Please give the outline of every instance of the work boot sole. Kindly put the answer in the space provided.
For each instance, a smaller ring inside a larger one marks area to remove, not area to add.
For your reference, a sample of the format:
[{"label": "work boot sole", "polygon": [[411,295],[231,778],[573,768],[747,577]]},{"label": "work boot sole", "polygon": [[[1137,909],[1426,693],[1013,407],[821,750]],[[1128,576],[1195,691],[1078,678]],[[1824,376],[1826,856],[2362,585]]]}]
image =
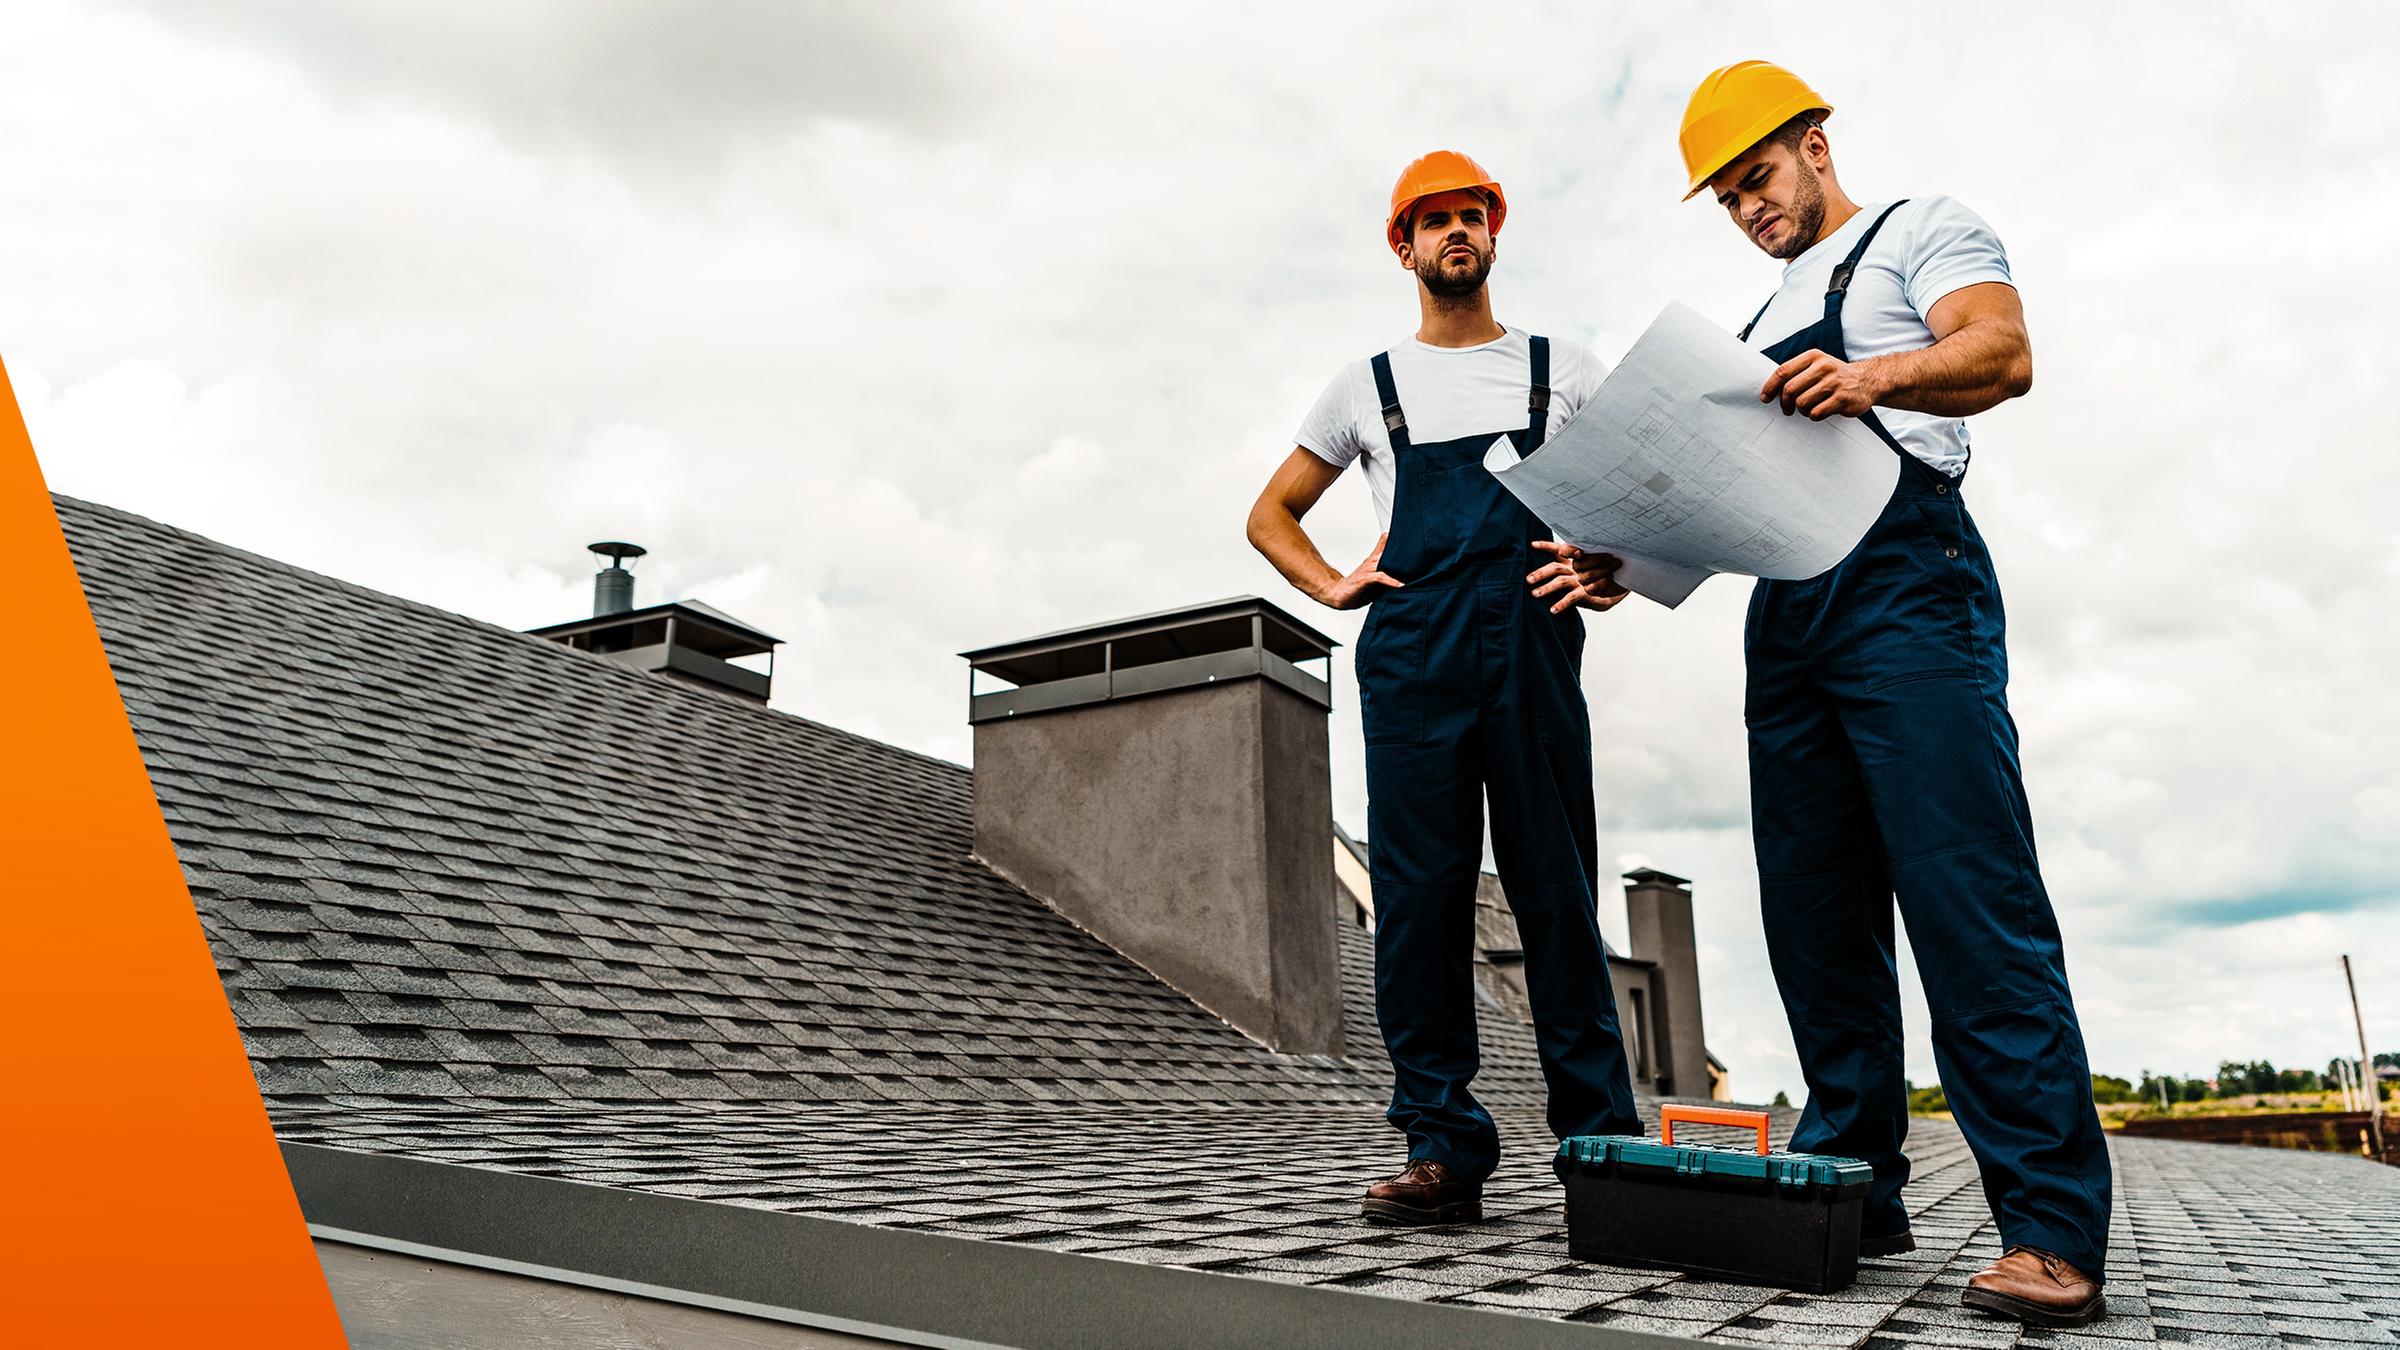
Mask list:
[{"label": "work boot sole", "polygon": [[1961,1294],[1963,1304],[2018,1319],[2032,1325],[2048,1327],[2068,1327],[2085,1325],[2105,1315],[2105,1292],[2097,1292],[2083,1304],[2068,1308],[2052,1307],[1994,1291],[1970,1287]]},{"label": "work boot sole", "polygon": [[1911,1230],[1904,1230],[1896,1234],[1877,1237],[1863,1237],[1859,1240],[1858,1253],[1861,1257],[1878,1257],[1891,1256],[1913,1252],[1916,1248]]},{"label": "work boot sole", "polygon": [[1384,1225],[1423,1226],[1480,1222],[1482,1218],[1480,1198],[1429,1207],[1419,1207],[1381,1199],[1367,1199],[1362,1202],[1362,1215],[1370,1221]]}]

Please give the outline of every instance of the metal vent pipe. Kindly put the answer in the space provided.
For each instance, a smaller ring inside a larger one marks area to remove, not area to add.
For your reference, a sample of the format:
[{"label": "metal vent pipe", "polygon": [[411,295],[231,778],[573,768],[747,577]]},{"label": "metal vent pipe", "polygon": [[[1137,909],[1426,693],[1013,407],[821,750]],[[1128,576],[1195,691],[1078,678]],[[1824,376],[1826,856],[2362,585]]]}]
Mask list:
[{"label": "metal vent pipe", "polygon": [[640,546],[624,542],[605,541],[589,545],[589,551],[610,559],[610,565],[599,571],[595,579],[593,617],[627,612],[633,608],[634,580],[632,573],[625,565],[627,561],[644,556],[647,551]]}]

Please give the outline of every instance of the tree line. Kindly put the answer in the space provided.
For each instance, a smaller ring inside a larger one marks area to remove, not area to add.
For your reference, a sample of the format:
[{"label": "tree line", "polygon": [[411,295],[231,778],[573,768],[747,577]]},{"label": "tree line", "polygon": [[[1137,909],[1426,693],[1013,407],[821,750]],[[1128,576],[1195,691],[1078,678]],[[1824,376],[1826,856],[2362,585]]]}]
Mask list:
[{"label": "tree line", "polygon": [[[2348,1063],[2355,1073],[2355,1061],[2330,1060],[2322,1072],[2309,1069],[2278,1069],[2267,1061],[2222,1061],[2214,1080],[2156,1074],[2145,1068],[2138,1083],[2116,1076],[2092,1074],[2093,1101],[2098,1104],[2133,1102],[2188,1102],[2277,1093],[2312,1093],[2338,1090],[2339,1080],[2337,1064]],[[1909,1082],[1904,1085],[1912,1115],[1937,1113],[1949,1110],[1945,1092],[1939,1083],[1921,1088]],[[2375,1068],[2400,1067],[2400,1052],[2379,1052],[2372,1057]],[[1775,1105],[1788,1104],[1781,1093]]]},{"label": "tree line", "polygon": [[[2095,1101],[2101,1103],[2130,1100],[2184,1102],[2278,1093],[2312,1093],[2338,1090],[2341,1079],[2340,1060],[2329,1061],[2324,1070],[2276,1068],[2270,1061],[2221,1061],[2214,1080],[2154,1074],[2145,1068],[2138,1086],[2119,1079],[2094,1075]],[[2374,1054],[2373,1063],[2377,1069],[2400,1066],[2400,1051]],[[2354,1075],[2356,1061],[2346,1061]]]}]

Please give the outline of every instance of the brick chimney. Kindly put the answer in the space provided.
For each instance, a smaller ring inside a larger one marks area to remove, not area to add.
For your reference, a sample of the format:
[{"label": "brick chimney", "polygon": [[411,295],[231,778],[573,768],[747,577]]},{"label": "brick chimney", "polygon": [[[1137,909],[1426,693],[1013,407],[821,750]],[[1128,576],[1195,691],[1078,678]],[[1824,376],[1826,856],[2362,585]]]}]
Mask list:
[{"label": "brick chimney", "polygon": [[[1328,657],[1333,641],[1259,598],[1246,597],[1072,630],[970,652],[970,720],[974,729],[974,849],[978,857],[1225,1021],[1270,1048],[1287,1053],[1338,1054],[1343,1049],[1335,880],[1326,863],[1333,843],[1327,736],[1330,684],[1296,664]],[[978,684],[995,680],[1013,687],[981,692]]]}]

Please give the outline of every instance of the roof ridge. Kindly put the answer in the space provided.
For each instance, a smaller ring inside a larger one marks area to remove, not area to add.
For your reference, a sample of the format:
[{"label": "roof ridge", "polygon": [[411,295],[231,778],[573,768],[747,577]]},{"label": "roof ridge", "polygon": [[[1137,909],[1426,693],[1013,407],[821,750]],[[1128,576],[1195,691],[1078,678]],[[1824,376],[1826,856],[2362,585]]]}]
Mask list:
[{"label": "roof ridge", "polygon": [[[563,644],[457,611],[314,570],[119,507],[51,491],[54,510],[64,513],[69,509],[189,540],[200,546],[312,582],[325,583],[379,603],[397,605],[426,616],[521,640],[540,648],[565,653],[576,652]],[[739,704],[675,681],[644,676],[608,662],[605,668],[634,675],[648,691],[672,691],[677,697],[702,700],[699,706],[781,717],[839,738],[888,751],[972,778],[969,766],[796,713],[765,706]]]}]

